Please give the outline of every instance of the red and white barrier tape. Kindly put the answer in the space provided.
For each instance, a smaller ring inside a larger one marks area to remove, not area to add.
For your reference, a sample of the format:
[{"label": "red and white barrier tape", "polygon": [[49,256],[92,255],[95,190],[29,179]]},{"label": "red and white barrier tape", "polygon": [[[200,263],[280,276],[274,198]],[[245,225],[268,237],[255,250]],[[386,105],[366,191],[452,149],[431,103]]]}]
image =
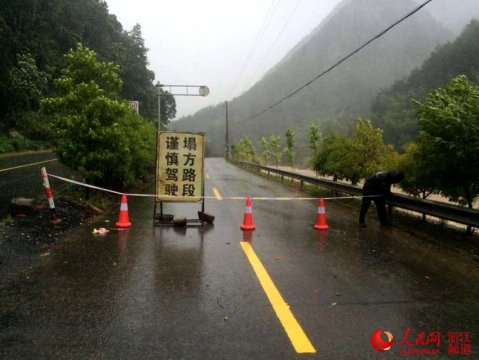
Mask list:
[{"label": "red and white barrier tape", "polygon": [[[96,186],[81,182],[55,175],[49,174],[47,176],[57,179],[77,185],[114,194],[121,195],[125,195],[129,197],[156,197],[156,194],[146,194],[128,193],[120,192]],[[250,196],[250,200],[263,201],[300,201],[317,200],[321,197],[274,197],[254,196]],[[357,199],[361,199],[364,197],[377,197],[380,195],[373,195],[369,196],[355,196],[333,197],[323,197],[324,200]],[[232,196],[228,197],[222,196],[222,200],[246,200],[247,196]],[[217,199],[217,196],[204,196],[202,197],[195,197],[195,199]],[[173,196],[169,196],[173,199],[175,199],[178,197]],[[164,198],[168,198],[168,196],[163,196]]]}]

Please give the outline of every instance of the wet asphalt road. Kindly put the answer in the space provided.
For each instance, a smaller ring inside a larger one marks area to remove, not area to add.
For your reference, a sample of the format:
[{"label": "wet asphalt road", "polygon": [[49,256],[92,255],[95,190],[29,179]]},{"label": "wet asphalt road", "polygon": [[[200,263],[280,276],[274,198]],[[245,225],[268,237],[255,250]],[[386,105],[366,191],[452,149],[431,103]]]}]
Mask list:
[{"label": "wet asphalt road", "polygon": [[[454,257],[434,244],[421,242],[396,228],[380,228],[371,210],[368,229],[357,228],[357,207],[340,205],[336,200],[325,203],[330,229],[324,234],[311,229],[316,217],[316,203],[309,201],[253,201],[255,229],[250,244],[315,349],[316,354],[298,354],[275,313],[240,245],[244,235],[240,229],[244,212],[244,202],[236,200],[207,200],[206,212],[216,216],[214,226],[184,229],[152,227],[153,200],[148,198],[130,198],[128,203],[132,228],[124,232],[111,232],[104,236],[92,236],[91,230],[106,223],[93,224],[72,234],[70,239],[42,258],[39,265],[19,275],[17,279],[0,289],[0,355],[6,359],[384,359],[408,358],[399,351],[406,349],[439,349],[440,354],[431,356],[409,355],[417,358],[448,359],[448,333],[469,334],[472,356],[457,355],[450,358],[478,358],[479,315],[478,264],[470,259]],[[212,195],[214,186],[222,196],[302,196],[295,191],[238,169],[219,159],[208,159],[206,163],[206,195]],[[394,335],[394,343],[387,353],[376,352],[370,344],[371,333],[383,328]],[[165,204],[165,212],[193,217],[200,206],[196,204]],[[413,344],[422,331],[427,335],[440,332],[440,344],[426,346]],[[407,339],[414,346],[398,345],[410,329]],[[117,214],[111,214],[111,220],[115,222]]]},{"label": "wet asphalt road", "polygon": [[[73,172],[58,162],[52,152],[39,152],[35,153],[31,153],[8,155],[0,155],[0,218],[8,214],[10,201],[14,197],[21,197],[42,198],[44,192],[40,172],[40,168],[45,166],[48,172],[61,176],[71,175]],[[52,186],[55,195],[61,192],[65,184],[54,181],[52,181]]]}]

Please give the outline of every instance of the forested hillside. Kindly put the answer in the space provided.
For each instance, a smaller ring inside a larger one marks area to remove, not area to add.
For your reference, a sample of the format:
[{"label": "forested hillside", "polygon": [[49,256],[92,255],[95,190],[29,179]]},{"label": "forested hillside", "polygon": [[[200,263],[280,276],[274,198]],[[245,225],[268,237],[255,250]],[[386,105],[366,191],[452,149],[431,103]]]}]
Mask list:
[{"label": "forested hillside", "polygon": [[[371,0],[350,1],[344,0],[315,30],[249,90],[229,103],[230,115],[230,130],[232,142],[246,134],[257,144],[261,136],[282,135],[286,127],[292,126],[300,137],[304,137],[308,123],[316,121],[325,127],[346,128],[352,119],[368,115],[371,102],[377,93],[410,73],[413,69],[421,64],[438,45],[452,39],[452,33],[444,28],[424,9],[410,18],[331,72],[302,91],[268,112],[249,121],[244,121],[301,86],[417,6],[414,0],[401,1],[389,0],[379,2]],[[223,104],[200,111],[173,124],[174,128],[207,132],[213,152],[223,154],[225,109]]]},{"label": "forested hillside", "polygon": [[37,112],[41,98],[54,95],[53,80],[59,77],[62,69],[65,65],[64,55],[79,43],[95,51],[99,60],[112,62],[120,66],[120,76],[123,83],[120,95],[123,99],[140,101],[140,114],[146,118],[157,119],[157,103],[156,90],[153,84],[154,74],[148,67],[147,51],[142,36],[140,24],[129,30],[125,30],[114,15],[110,14],[106,2],[99,0],[0,0],[0,115],[1,123],[0,132],[5,134],[14,129],[30,139],[39,140],[50,140],[49,121]]},{"label": "forested hillside", "polygon": [[384,130],[384,136],[386,141],[400,146],[414,139],[418,131],[416,117],[416,108],[411,99],[423,101],[431,89],[443,86],[456,76],[461,74],[466,76],[474,82],[478,80],[479,72],[479,21],[473,20],[456,40],[446,44],[436,49],[420,68],[415,69],[409,76],[397,82],[391,87],[380,92],[373,103],[371,110],[371,116],[374,124]]}]

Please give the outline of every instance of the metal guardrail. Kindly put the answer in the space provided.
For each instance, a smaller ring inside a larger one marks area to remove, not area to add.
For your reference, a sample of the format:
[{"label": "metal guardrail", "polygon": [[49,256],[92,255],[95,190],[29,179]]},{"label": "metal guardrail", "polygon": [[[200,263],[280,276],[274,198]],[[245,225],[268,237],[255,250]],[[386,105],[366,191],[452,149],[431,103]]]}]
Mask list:
[{"label": "metal guardrail", "polygon": [[[387,204],[396,207],[424,214],[470,226],[479,227],[479,211],[477,210],[458,206],[431,200],[426,200],[398,194],[395,194],[387,200]],[[269,174],[272,173],[288,178],[298,180],[302,183],[308,183],[339,192],[357,196],[362,196],[362,189],[359,187],[325,179],[312,177],[301,174],[251,163],[235,160],[229,160],[233,163],[248,168],[252,171],[264,171]]]}]

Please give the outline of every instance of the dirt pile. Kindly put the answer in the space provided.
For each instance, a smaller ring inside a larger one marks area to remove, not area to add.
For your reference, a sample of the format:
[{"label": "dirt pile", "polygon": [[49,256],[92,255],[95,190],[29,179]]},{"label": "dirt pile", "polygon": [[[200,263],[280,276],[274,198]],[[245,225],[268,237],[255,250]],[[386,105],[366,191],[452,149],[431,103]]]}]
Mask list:
[{"label": "dirt pile", "polygon": [[4,281],[16,273],[29,266],[42,254],[48,251],[50,247],[62,241],[66,233],[70,230],[81,225],[96,214],[91,207],[64,200],[55,200],[56,209],[53,211],[45,207],[38,208],[32,214],[27,216],[7,217],[0,223],[0,275]]}]

